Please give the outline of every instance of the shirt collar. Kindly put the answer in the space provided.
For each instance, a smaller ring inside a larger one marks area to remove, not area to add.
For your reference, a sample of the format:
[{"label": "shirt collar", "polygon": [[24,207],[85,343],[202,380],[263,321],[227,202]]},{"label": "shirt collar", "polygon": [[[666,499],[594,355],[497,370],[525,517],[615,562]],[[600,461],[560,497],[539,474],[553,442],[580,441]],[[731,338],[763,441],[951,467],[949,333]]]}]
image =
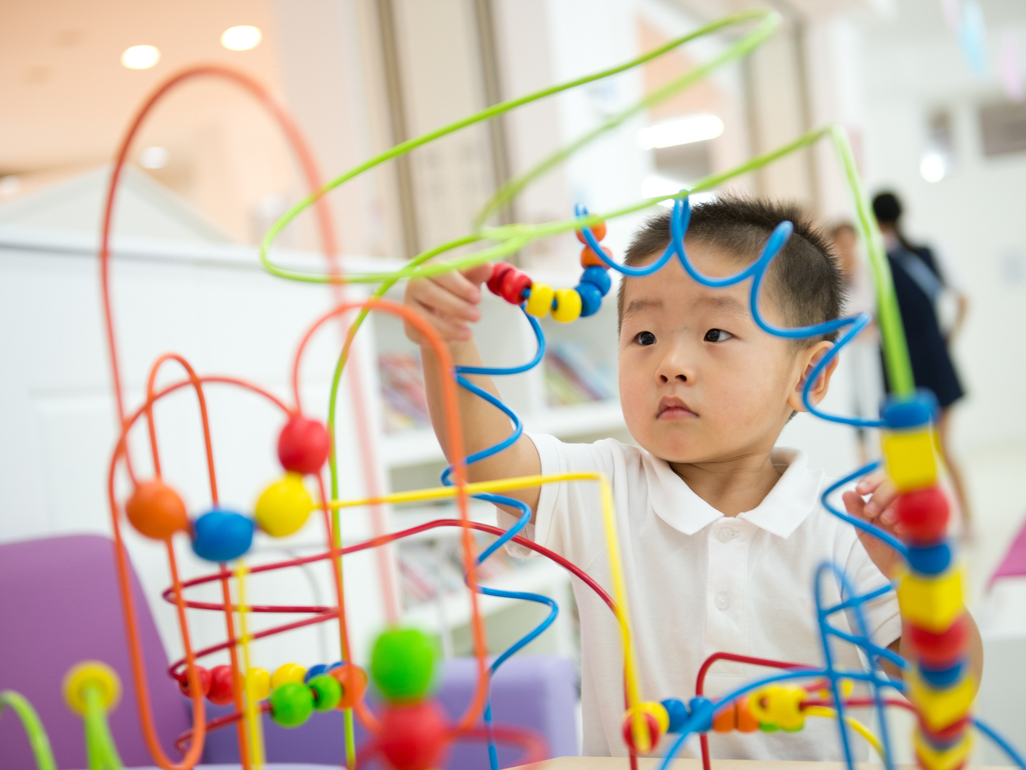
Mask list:
[{"label": "shirt collar", "polygon": [[[783,469],[782,475],[772,489],[755,509],[739,514],[738,518],[745,520],[772,534],[786,538],[801,524],[816,507],[824,475],[822,470],[810,470],[805,452],[788,449],[775,449],[771,455],[771,462],[779,469]],[[726,517],[701,498],[672,470],[667,462],[645,452],[643,456],[650,502],[657,515],[673,528],[687,535],[692,535],[715,521]]]}]

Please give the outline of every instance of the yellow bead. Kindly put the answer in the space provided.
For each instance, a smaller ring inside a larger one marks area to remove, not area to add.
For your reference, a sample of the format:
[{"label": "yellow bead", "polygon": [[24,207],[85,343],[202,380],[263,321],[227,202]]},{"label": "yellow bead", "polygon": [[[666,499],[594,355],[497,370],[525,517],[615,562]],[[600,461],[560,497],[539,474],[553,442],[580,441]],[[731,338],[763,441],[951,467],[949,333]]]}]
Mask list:
[{"label": "yellow bead", "polygon": [[974,699],[975,681],[972,676],[966,676],[953,687],[938,690],[920,676],[918,671],[913,671],[910,680],[912,702],[916,705],[923,720],[931,730],[940,730],[954,723],[968,713]]},{"label": "yellow bead", "polygon": [[303,683],[306,672],[305,668],[295,663],[286,663],[279,667],[274,673],[271,678],[271,686],[273,690],[284,684],[292,682],[299,683]]},{"label": "yellow bead", "polygon": [[582,303],[580,295],[574,289],[558,289],[554,291],[555,305],[552,311],[552,315],[555,320],[564,323],[568,323],[577,319],[580,315],[582,307]]},{"label": "yellow bead", "polygon": [[271,689],[271,677],[269,671],[263,668],[255,667],[248,669],[246,677],[246,692],[248,697],[255,701],[263,700],[269,697]]},{"label": "yellow bead", "polygon": [[552,287],[544,283],[534,282],[531,287],[531,293],[527,300],[525,309],[527,313],[537,317],[545,317],[551,309],[553,297],[555,293]]},{"label": "yellow bead", "polygon": [[962,570],[958,567],[953,567],[937,576],[928,577],[904,573],[899,578],[897,593],[901,614],[907,620],[924,629],[938,633],[946,630],[963,610]]},{"label": "yellow bead", "polygon": [[660,732],[665,734],[669,728],[670,719],[666,709],[660,702],[640,702],[637,707],[641,712],[650,714],[656,719]]},{"label": "yellow bead", "polygon": [[301,474],[289,472],[280,480],[269,485],[259,497],[254,510],[255,519],[263,530],[273,537],[283,537],[294,533],[304,525],[314,507],[312,498],[304,486]]},{"label": "yellow bead", "polygon": [[795,731],[803,728],[805,715],[801,710],[801,705],[808,692],[801,687],[772,685],[756,692],[749,699],[748,708],[751,715],[762,724],[774,725],[784,730]]},{"label": "yellow bead", "polygon": [[85,693],[88,688],[92,688],[99,692],[101,704],[106,712],[116,707],[121,695],[121,684],[117,672],[107,664],[97,661],[86,661],[73,666],[65,675],[62,685],[66,703],[73,710],[84,715],[87,708]]},{"label": "yellow bead", "polygon": [[901,492],[911,491],[931,486],[936,482],[937,470],[933,440],[929,429],[887,433],[883,439],[883,451],[886,461],[886,471]]},{"label": "yellow bead", "polygon": [[914,737],[914,745],[922,766],[928,770],[953,770],[966,762],[972,748],[972,736],[970,731],[966,731],[962,739],[953,746],[939,751],[921,736],[920,730],[916,730]]}]

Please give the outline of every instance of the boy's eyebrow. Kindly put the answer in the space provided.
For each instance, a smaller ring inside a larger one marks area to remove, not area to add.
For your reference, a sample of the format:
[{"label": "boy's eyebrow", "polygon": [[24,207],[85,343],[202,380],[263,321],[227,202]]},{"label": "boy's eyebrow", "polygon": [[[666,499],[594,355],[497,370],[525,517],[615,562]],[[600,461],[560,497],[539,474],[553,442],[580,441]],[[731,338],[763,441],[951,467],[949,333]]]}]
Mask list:
[{"label": "boy's eyebrow", "polygon": [[636,299],[629,302],[623,313],[625,317],[633,313],[648,309],[662,308],[663,304],[662,299]]},{"label": "boy's eyebrow", "polygon": [[742,302],[737,298],[729,294],[719,293],[705,296],[698,300],[699,303],[709,304],[720,307],[725,310],[744,313],[748,311],[748,305]]}]

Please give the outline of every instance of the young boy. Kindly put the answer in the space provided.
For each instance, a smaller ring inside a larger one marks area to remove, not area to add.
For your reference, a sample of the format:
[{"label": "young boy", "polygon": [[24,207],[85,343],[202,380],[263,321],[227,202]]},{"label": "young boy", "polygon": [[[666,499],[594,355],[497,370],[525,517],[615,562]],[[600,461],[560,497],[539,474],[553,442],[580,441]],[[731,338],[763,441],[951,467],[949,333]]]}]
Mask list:
[{"label": "young boy", "polygon": [[[567,444],[547,435],[524,436],[505,451],[469,467],[471,480],[601,470],[612,482],[642,693],[646,700],[693,697],[697,670],[709,654],[724,651],[818,666],[824,662],[815,615],[812,576],[827,559],[843,568],[855,591],[866,592],[884,584],[899,564],[898,554],[825,511],[819,503],[825,476],[802,453],[773,447],[785,423],[803,407],[801,393],[810,369],[833,344],[829,339],[788,340],[763,332],[749,314],[749,280],[720,290],[701,286],[674,259],[651,276],[622,279],[619,290],[619,388],[625,422],[638,447],[609,439],[590,444]],[[729,199],[694,207],[685,240],[689,257],[702,273],[722,278],[755,261],[774,227],[783,220],[794,222],[794,234],[770,267],[759,308],[770,322],[793,328],[840,317],[843,301],[840,273],[823,238],[796,209],[761,201]],[[616,622],[603,602],[575,579],[582,631],[582,688],[585,756],[626,754],[620,733],[623,716],[622,647]],[[608,558],[597,487],[577,481],[510,493],[527,503],[535,515],[524,534],[573,561],[609,589]],[[427,316],[449,343],[456,365],[481,365],[468,323],[479,319],[480,284],[490,276],[491,265],[409,283],[405,302]],[[837,727],[830,720],[810,718],[799,733],[709,734],[714,757],[825,760],[841,758]],[[509,436],[509,419],[482,400],[462,390],[460,400],[466,452],[476,452]],[[894,489],[881,477],[871,477],[843,497],[848,511],[892,530]],[[636,267],[656,259],[670,242],[668,211],[649,220],[635,236],[624,261]],[[900,652],[902,628],[894,593],[865,606],[873,641]],[[449,446],[442,417],[438,363],[416,330],[406,328],[411,340],[421,345],[432,420],[443,448]],[[705,692],[714,697],[769,672],[765,668],[722,662],[710,669]],[[861,670],[861,659],[852,645],[834,642],[836,666]],[[833,369],[831,365],[811,389],[816,404],[826,395]],[[824,580],[824,601],[832,605],[842,599],[833,577]],[[982,649],[974,628],[972,656],[977,676],[982,670]],[[841,612],[831,621],[845,632],[853,630],[853,618]],[[497,395],[490,378],[474,377],[475,383]],[[857,754],[867,757],[866,743],[857,737]],[[698,741],[690,741],[683,755],[694,754]],[[499,513],[504,526],[513,522],[510,513]]]}]

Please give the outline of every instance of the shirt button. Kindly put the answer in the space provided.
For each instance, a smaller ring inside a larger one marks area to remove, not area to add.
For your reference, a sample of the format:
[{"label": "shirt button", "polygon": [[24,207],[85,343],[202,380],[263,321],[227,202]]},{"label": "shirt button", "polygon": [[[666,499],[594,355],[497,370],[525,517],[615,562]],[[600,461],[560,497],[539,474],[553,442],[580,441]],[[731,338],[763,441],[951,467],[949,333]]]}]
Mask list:
[{"label": "shirt button", "polygon": [[728,595],[722,592],[715,595],[715,604],[718,609],[722,610],[726,610],[730,605],[730,601]]},{"label": "shirt button", "polygon": [[735,534],[733,530],[729,528],[722,528],[719,532],[718,536],[720,541],[726,543],[733,539]]}]

